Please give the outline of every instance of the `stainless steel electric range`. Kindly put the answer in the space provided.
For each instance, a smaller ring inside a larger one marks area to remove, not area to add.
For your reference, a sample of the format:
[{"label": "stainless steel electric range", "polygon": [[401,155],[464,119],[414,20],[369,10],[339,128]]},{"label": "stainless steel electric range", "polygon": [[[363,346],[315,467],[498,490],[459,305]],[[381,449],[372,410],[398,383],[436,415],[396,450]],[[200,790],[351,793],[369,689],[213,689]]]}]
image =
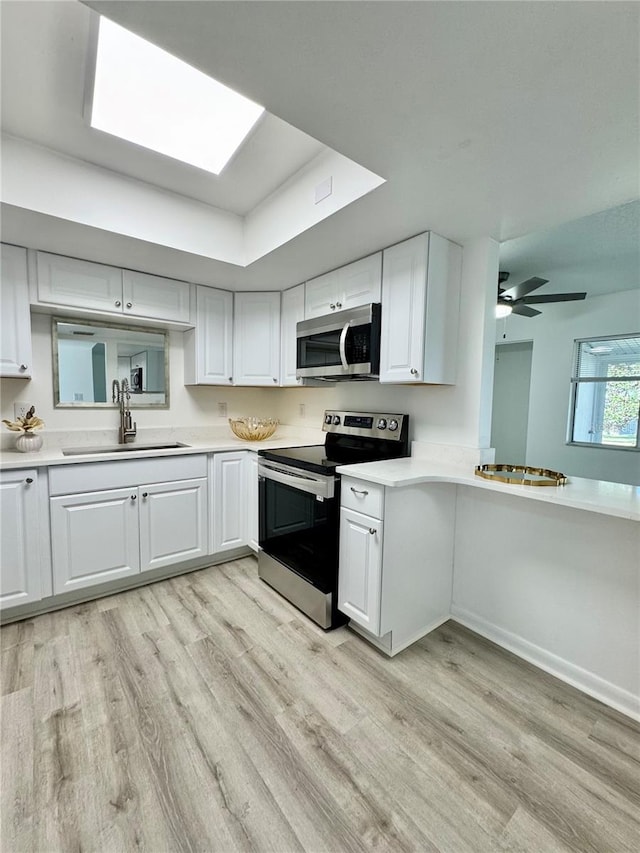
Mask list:
[{"label": "stainless steel electric range", "polygon": [[337,609],[339,533],[340,478],[335,469],[340,465],[409,456],[409,416],[404,414],[332,411],[325,411],[323,426],[326,436],[324,445],[259,450],[259,576],[323,628],[330,629],[344,623],[346,619]]}]

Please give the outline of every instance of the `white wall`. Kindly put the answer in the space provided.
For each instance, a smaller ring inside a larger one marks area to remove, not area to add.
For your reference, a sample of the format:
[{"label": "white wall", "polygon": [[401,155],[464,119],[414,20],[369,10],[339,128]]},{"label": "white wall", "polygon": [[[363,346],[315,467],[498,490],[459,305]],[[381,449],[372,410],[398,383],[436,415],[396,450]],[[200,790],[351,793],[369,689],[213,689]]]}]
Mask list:
[{"label": "white wall", "polygon": [[511,315],[507,320],[497,322],[497,341],[533,340],[533,347],[526,464],[551,468],[570,475],[640,485],[640,453],[610,448],[566,446],[570,396],[570,379],[573,365],[574,339],[612,335],[623,335],[640,331],[640,290],[629,290],[598,297],[588,297],[585,301],[544,305],[540,316],[529,319]]}]

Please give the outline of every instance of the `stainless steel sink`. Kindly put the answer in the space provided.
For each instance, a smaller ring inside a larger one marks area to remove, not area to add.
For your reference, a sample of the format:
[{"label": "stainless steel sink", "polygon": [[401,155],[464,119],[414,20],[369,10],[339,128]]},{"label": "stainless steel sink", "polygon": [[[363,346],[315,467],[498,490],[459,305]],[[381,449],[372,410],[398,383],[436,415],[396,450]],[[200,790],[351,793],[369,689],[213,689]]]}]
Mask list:
[{"label": "stainless steel sink", "polygon": [[142,444],[121,444],[108,446],[94,447],[86,447],[66,448],[62,450],[63,455],[67,456],[76,455],[83,455],[106,454],[124,452],[130,452],[150,450],[158,450],[173,449],[189,447],[189,445],[179,442],[172,442],[170,443]]}]

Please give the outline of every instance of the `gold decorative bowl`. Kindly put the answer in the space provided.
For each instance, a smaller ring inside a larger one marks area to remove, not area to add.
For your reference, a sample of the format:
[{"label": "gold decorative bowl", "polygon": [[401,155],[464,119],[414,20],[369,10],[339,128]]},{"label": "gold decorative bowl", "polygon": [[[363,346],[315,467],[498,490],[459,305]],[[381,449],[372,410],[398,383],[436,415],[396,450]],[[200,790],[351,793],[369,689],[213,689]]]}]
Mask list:
[{"label": "gold decorative bowl", "polygon": [[278,425],[278,420],[273,418],[243,417],[229,420],[229,424],[234,434],[240,439],[250,441],[259,441],[267,439],[273,435]]}]

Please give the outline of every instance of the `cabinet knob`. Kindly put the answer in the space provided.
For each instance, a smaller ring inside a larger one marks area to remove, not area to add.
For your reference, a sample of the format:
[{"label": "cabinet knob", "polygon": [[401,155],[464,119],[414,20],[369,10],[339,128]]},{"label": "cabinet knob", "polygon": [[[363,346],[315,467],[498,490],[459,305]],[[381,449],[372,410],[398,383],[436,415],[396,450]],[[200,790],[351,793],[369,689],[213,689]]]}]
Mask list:
[{"label": "cabinet knob", "polygon": [[230,377],[229,375],[228,380],[230,384],[233,380],[233,377],[231,376]]},{"label": "cabinet knob", "polygon": [[273,377],[273,382],[275,383],[279,382],[278,381],[276,377]]},{"label": "cabinet knob", "polygon": [[338,309],[342,308],[342,303],[337,301],[336,306]]},{"label": "cabinet knob", "polygon": [[21,371],[25,371],[28,369],[28,365],[23,363],[24,364],[20,364],[20,369]]},{"label": "cabinet knob", "polygon": [[411,368],[411,371],[410,371],[412,375],[418,375],[418,370],[414,368]]},{"label": "cabinet knob", "polygon": [[128,309],[132,308],[132,303],[127,301],[126,306]]},{"label": "cabinet knob", "polygon": [[369,528],[369,534],[374,535],[375,535],[376,531],[376,529],[374,528]]},{"label": "cabinet knob", "polygon": [[33,483],[33,478],[29,477],[27,479],[26,477],[25,483],[29,485]]},{"label": "cabinet knob", "polygon": [[132,496],[131,494],[131,500],[134,501],[137,499],[137,495],[133,494]]},{"label": "cabinet knob", "polygon": [[115,304],[115,307],[119,307],[121,306],[121,302],[120,300],[116,300],[114,304]]},{"label": "cabinet knob", "polygon": [[335,310],[336,306],[335,302],[330,304],[330,309],[333,310]]},{"label": "cabinet knob", "polygon": [[142,495],[143,498],[147,498],[148,496],[148,492],[143,492]]}]

